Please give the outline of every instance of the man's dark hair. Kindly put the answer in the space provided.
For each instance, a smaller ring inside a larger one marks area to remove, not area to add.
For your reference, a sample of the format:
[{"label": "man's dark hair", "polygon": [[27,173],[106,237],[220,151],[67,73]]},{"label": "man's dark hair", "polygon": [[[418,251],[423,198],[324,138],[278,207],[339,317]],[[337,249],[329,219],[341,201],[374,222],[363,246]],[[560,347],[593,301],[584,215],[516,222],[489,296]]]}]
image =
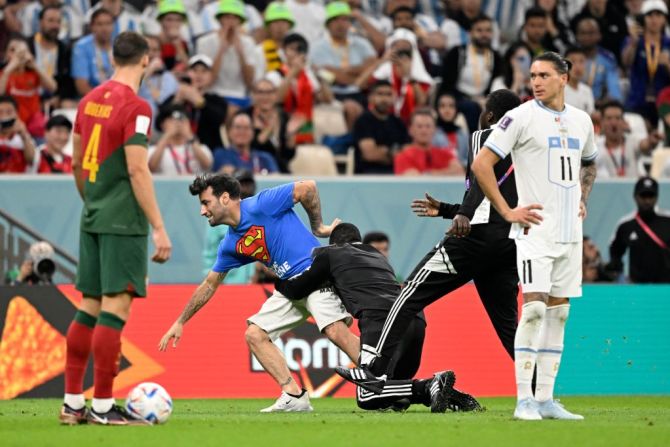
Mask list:
[{"label": "man's dark hair", "polygon": [[585,21],[591,21],[596,24],[597,27],[599,32],[601,31],[600,27],[600,23],[594,18],[591,16],[581,16],[575,19],[572,23],[571,29],[574,34],[576,35],[580,24],[584,22]]},{"label": "man's dark hair", "polygon": [[605,110],[609,108],[616,108],[620,110],[621,110],[622,114],[623,114],[625,110],[623,104],[617,100],[609,100],[602,102],[598,107],[602,115],[603,113],[604,115]]},{"label": "man's dark hair", "polygon": [[545,10],[538,6],[534,6],[530,8],[525,12],[524,21],[524,25],[532,18],[546,18],[547,14]]},{"label": "man's dark hair", "polygon": [[46,124],[46,130],[49,130],[54,127],[66,127],[70,131],[72,130],[73,126],[72,122],[64,115],[54,115],[49,118]]},{"label": "man's dark hair", "polygon": [[359,230],[354,224],[348,223],[340,223],[332,230],[329,241],[330,244],[343,244],[348,243],[361,242],[361,235]]},{"label": "man's dark hair", "polygon": [[56,10],[60,12],[61,10],[61,5],[50,5],[43,7],[40,11],[37,18],[41,21],[46,13],[51,10]]},{"label": "man's dark hair", "polygon": [[486,14],[480,13],[481,14],[477,14],[474,18],[470,20],[470,27],[472,28],[476,23],[483,22],[493,22],[493,20],[488,16]]},{"label": "man's dark hair", "polygon": [[307,40],[303,35],[294,32],[289,34],[285,36],[282,42],[282,47],[286,47],[292,44],[297,44],[298,46],[297,51],[300,53],[307,53],[309,49],[309,45]]},{"label": "man's dark hair", "polygon": [[544,61],[549,62],[553,65],[555,70],[560,74],[569,74],[570,70],[572,66],[572,63],[564,58],[559,54],[555,52],[548,51],[541,54],[533,59],[533,62],[540,61]]},{"label": "man's dark hair", "polygon": [[375,242],[388,242],[390,241],[388,236],[386,233],[378,231],[373,231],[365,234],[363,238],[363,244],[367,244]]},{"label": "man's dark hair", "polygon": [[576,46],[571,46],[566,49],[564,53],[564,57],[566,58],[572,54],[579,54],[586,55],[586,54],[583,48]]},{"label": "man's dark hair", "polygon": [[405,12],[405,13],[409,13],[414,18],[416,14],[415,10],[407,6],[402,5],[396,8],[391,12],[390,16],[392,21],[394,21],[397,14]]},{"label": "man's dark hair", "polygon": [[378,88],[383,87],[392,87],[391,83],[387,80],[383,79],[379,79],[375,81],[370,85],[369,89],[370,93],[374,93]]},{"label": "man's dark hair", "polygon": [[517,107],[522,103],[518,95],[510,90],[506,89],[500,89],[488,94],[485,105],[485,112],[491,112],[493,115],[493,122],[497,122],[501,118],[509,111]]},{"label": "man's dark hair", "polygon": [[99,8],[92,13],[89,23],[89,27],[90,26],[95,22],[98,17],[105,14],[108,15],[114,20],[114,16],[110,10],[103,8]]},{"label": "man's dark hair", "polygon": [[209,187],[211,187],[214,196],[219,197],[226,191],[232,199],[236,199],[240,198],[240,184],[238,180],[227,174],[215,174],[207,173],[197,176],[189,187],[190,193],[195,196],[205,191]]},{"label": "man's dark hair", "polygon": [[18,109],[18,106],[16,101],[12,96],[8,95],[0,95],[0,104],[5,103],[9,103],[13,105],[14,109]]},{"label": "man's dark hair", "polygon": [[115,63],[119,66],[137,65],[144,56],[149,52],[148,42],[141,34],[131,31],[126,31],[119,34],[114,41],[113,46],[113,56]]}]

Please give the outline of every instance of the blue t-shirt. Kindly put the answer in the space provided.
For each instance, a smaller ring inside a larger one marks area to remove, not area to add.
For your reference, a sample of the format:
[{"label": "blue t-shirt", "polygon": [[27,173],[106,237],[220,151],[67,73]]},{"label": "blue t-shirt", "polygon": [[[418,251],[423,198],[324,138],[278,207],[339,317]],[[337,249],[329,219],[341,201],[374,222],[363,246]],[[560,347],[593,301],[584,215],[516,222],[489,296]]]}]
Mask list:
[{"label": "blue t-shirt", "polygon": [[265,190],[255,196],[242,200],[240,206],[240,224],[236,227],[231,227],[219,246],[216,261],[212,268],[213,272],[222,273],[255,261],[261,262],[270,268],[281,278],[288,278],[300,273],[310,266],[312,261],[311,256],[312,249],[320,245],[318,241],[304,225],[293,209],[293,196],[294,184],[290,183]]},{"label": "blue t-shirt", "polygon": [[103,82],[111,78],[113,71],[111,56],[111,52],[102,51],[96,47],[92,35],[88,35],[78,40],[74,47],[71,62],[71,76],[75,79],[83,79],[87,81],[91,87],[95,87],[99,85]]}]

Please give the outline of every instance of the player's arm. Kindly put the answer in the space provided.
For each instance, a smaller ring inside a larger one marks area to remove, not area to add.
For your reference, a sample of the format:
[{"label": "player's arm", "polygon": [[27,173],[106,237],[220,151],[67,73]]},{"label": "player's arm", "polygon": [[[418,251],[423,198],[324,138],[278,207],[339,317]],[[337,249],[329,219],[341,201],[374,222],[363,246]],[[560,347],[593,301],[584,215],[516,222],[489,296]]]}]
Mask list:
[{"label": "player's arm", "polygon": [[435,217],[439,216],[448,219],[453,219],[456,215],[457,211],[459,210],[460,204],[452,204],[439,201],[426,192],[425,195],[425,199],[414,199],[411,204],[412,211],[420,217]]},{"label": "player's arm", "polygon": [[310,268],[306,270],[299,275],[291,279],[285,280],[279,280],[275,281],[275,289],[288,298],[296,300],[304,298],[314,291],[320,288],[329,280],[330,272],[330,267],[327,253],[319,253],[315,258]]},{"label": "player's arm", "polygon": [[125,145],[125,151],[127,167],[131,185],[135,198],[145,214],[153,230],[152,236],[155,248],[155,252],[152,256],[152,261],[160,263],[164,262],[169,259],[171,252],[171,243],[163,222],[162,217],[156,199],[151,174],[149,170],[147,156],[147,150],[144,146],[137,144]]},{"label": "player's arm", "polygon": [[322,219],[320,199],[315,181],[311,180],[294,182],[293,199],[294,204],[299,202],[303,207],[308,215],[311,229],[313,234],[318,237],[328,237],[332,231],[334,227],[338,225],[341,221],[337,218],[329,225],[324,225]]},{"label": "player's arm", "polygon": [[580,176],[580,180],[582,193],[579,214],[581,218],[586,218],[586,208],[589,196],[591,192],[597,173],[595,160],[581,160]]},{"label": "player's arm", "polygon": [[72,156],[72,168],[76,186],[80,196],[84,200],[84,188],[85,180],[83,176],[82,161],[83,159],[81,149],[81,138],[79,133],[73,133],[73,137],[72,148],[73,151]]},{"label": "player's arm", "polygon": [[596,164],[595,162],[598,152],[595,142],[593,127],[589,122],[587,139],[582,153],[581,160],[580,174],[581,196],[579,215],[582,219],[586,218],[587,210],[586,211],[587,204],[597,173]]},{"label": "player's arm", "polygon": [[167,350],[170,340],[174,338],[173,345],[176,348],[178,341],[182,337],[184,324],[191,318],[210,300],[225,277],[227,272],[218,273],[211,270],[195,291],[191,298],[178,318],[161,339],[159,343],[159,350],[163,351]]},{"label": "player's arm", "polygon": [[543,208],[538,204],[534,204],[522,207],[510,208],[505,199],[500,192],[495,175],[494,166],[501,158],[494,150],[485,145],[479,152],[473,161],[472,170],[482,190],[491,203],[504,219],[511,223],[518,223],[527,226],[540,223],[542,219],[540,215],[532,210]]}]

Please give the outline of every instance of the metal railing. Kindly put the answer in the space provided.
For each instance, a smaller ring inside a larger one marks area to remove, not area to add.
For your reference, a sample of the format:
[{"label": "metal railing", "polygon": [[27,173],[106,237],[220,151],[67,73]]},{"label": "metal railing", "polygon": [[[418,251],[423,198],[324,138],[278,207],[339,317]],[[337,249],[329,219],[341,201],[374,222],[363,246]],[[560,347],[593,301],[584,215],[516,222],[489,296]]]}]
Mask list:
[{"label": "metal railing", "polygon": [[56,276],[58,280],[53,282],[67,282],[74,283],[76,276],[76,269],[78,261],[75,257],[40,234],[4,211],[0,210],[0,278],[4,279],[6,272],[22,264],[26,257],[31,244],[40,241],[45,241],[50,243],[54,249],[54,258],[53,260],[56,265]]}]

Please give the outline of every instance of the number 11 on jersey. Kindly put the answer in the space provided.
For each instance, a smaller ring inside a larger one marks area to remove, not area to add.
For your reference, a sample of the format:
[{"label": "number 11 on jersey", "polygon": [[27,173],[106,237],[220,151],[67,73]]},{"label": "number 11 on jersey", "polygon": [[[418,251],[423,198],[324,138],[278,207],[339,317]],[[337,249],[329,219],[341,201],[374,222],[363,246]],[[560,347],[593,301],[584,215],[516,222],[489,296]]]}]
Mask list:
[{"label": "number 11 on jersey", "polygon": [[98,152],[102,125],[98,123],[99,124],[94,124],[92,131],[87,144],[83,159],[83,168],[89,171],[89,182],[96,183],[97,173],[99,171],[98,156]]}]

